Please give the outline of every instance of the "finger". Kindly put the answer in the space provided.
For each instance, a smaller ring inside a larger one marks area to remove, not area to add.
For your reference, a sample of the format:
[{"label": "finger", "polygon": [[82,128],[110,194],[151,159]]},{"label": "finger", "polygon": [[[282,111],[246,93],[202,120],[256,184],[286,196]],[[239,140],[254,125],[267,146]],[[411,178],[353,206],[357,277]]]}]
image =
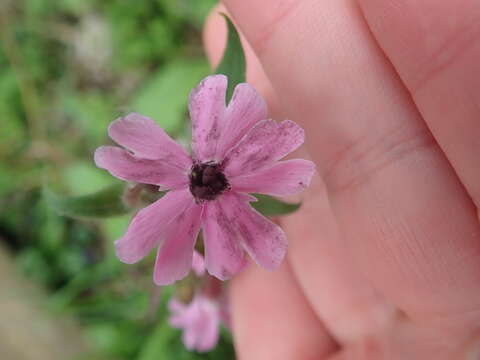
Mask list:
[{"label": "finger", "polygon": [[261,359],[294,360],[322,359],[336,351],[336,345],[324,327],[315,315],[298,288],[292,275],[286,260],[276,272],[268,272],[255,266],[250,266],[231,282],[231,299],[233,327],[238,358],[252,360]]},{"label": "finger", "polygon": [[480,2],[476,0],[438,1],[397,0],[393,1],[375,0],[359,0],[370,28],[405,83],[425,120],[475,202],[480,206],[480,169],[478,158],[480,151],[480,74],[479,70],[480,58]]},{"label": "finger", "polygon": [[417,321],[438,319],[469,311],[480,302],[480,294],[476,286],[480,280],[480,268],[477,260],[480,255],[480,233],[474,207],[450,166],[429,133],[399,80],[377,47],[355,3],[347,0],[316,1],[266,0],[259,3],[252,0],[225,0],[227,6],[256,52],[281,101],[293,119],[303,122],[307,132],[310,150],[327,184],[332,205],[340,226],[357,261],[368,277],[379,290]]},{"label": "finger", "polygon": [[293,214],[281,220],[289,241],[289,250],[287,255],[296,278],[310,303],[325,325],[338,341],[344,344],[350,344],[360,339],[381,331],[395,320],[396,308],[379,296],[368,281],[358,270],[340,234],[328,200],[326,189],[320,178],[315,176],[310,186],[305,192],[301,208]]},{"label": "finger", "polygon": [[[387,323],[395,310],[378,296],[353,265],[338,232],[337,226],[329,205],[325,187],[317,176],[304,194],[302,207],[291,216],[281,221],[289,240],[288,256],[295,277],[316,314],[320,317],[329,331],[342,343],[350,342],[382,327]],[[206,23],[204,35],[206,50],[212,64],[217,63],[225,45],[226,35],[225,20],[217,13],[227,11],[222,7],[213,10]],[[273,90],[256,56],[247,42],[243,42],[248,62],[248,80],[268,98],[269,109],[275,108],[278,120],[282,118],[281,112],[274,96],[269,95]],[[305,157],[303,153],[300,157]]]}]

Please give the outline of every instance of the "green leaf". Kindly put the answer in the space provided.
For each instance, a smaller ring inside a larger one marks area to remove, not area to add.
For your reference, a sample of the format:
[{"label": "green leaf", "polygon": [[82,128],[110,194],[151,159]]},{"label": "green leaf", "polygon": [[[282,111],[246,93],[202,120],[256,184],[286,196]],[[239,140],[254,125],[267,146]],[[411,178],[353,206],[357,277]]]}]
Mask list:
[{"label": "green leaf", "polygon": [[242,83],[246,81],[246,63],[245,56],[238,32],[230,19],[224,14],[222,14],[226,19],[228,27],[228,32],[227,45],[220,63],[215,71],[216,74],[223,74],[228,77],[227,102],[229,101],[237,84]]},{"label": "green leaf", "polygon": [[289,214],[294,212],[299,209],[302,203],[286,203],[275,198],[270,196],[259,194],[252,194],[259,200],[256,202],[252,202],[251,204],[253,208],[254,208],[262,214],[266,216],[277,216]]},{"label": "green leaf", "polygon": [[123,184],[114,184],[99,191],[88,195],[78,196],[66,196],[58,194],[45,187],[43,193],[46,201],[49,206],[62,215],[72,217],[81,217],[85,218],[96,217],[107,217],[125,214],[128,210],[122,201],[123,188]]},{"label": "green leaf", "polygon": [[75,161],[65,167],[61,171],[62,178],[65,183],[70,194],[76,196],[90,194],[91,192],[103,189],[112,183],[112,177],[105,171],[100,170],[99,168],[95,166],[93,161],[89,160],[90,161]]}]

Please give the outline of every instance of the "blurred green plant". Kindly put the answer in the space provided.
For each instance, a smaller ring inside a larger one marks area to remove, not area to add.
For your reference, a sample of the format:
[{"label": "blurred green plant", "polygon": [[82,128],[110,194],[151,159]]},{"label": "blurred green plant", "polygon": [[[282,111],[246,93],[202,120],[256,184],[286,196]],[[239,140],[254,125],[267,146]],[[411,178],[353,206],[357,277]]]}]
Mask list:
[{"label": "blurred green plant", "polygon": [[[223,333],[219,346],[207,355],[187,352],[180,340],[180,332],[167,325],[166,301],[171,290],[165,287],[160,293],[151,281],[152,256],[135,267],[126,267],[116,259],[112,242],[123,234],[131,217],[122,201],[123,185],[112,184],[112,178],[94,166],[92,159],[94,149],[107,141],[106,128],[115,117],[133,111],[152,117],[174,137],[188,139],[186,105],[189,91],[210,70],[203,56],[200,36],[202,21],[216,0],[58,0],[32,0],[5,1],[0,6],[0,240],[4,240],[15,251],[18,269],[50,290],[49,308],[54,314],[73,313],[82,325],[85,336],[93,346],[84,359],[199,359],[234,359],[232,343],[227,333]],[[227,53],[217,72],[226,73],[232,80],[229,90],[231,95],[232,85],[245,80],[245,68],[239,37],[230,31]],[[296,210],[299,204],[286,204],[270,197],[260,196],[255,208],[269,215],[283,214]],[[91,217],[110,216],[100,221]],[[41,189],[46,181],[49,189]]]},{"label": "blurred green plant", "polygon": [[[84,359],[233,359],[233,349],[226,335],[216,351],[203,355],[187,352],[180,341],[180,331],[167,327],[165,305],[167,294],[158,294],[151,280],[151,257],[137,268],[126,268],[114,256],[113,242],[126,228],[131,215],[115,216],[103,221],[71,218],[58,215],[46,202],[55,202],[58,211],[65,207],[63,193],[76,200],[113,183],[111,177],[93,166],[92,157],[95,148],[106,141],[106,126],[115,117],[131,111],[143,112],[159,121],[168,131],[179,134],[184,130],[186,100],[191,87],[208,71],[208,65],[204,59],[200,35],[202,22],[215,0],[140,0],[136,1],[112,0],[32,0],[6,1],[0,4],[0,239],[15,252],[19,270],[48,289],[51,295],[48,305],[53,314],[72,313],[78,319],[91,346],[91,353],[85,354]],[[56,192],[42,198],[42,185],[47,180],[53,184]],[[100,210],[86,206],[80,200],[75,206],[86,214]],[[103,194],[109,199],[116,190],[115,185]],[[123,211],[117,201],[118,214]]]}]

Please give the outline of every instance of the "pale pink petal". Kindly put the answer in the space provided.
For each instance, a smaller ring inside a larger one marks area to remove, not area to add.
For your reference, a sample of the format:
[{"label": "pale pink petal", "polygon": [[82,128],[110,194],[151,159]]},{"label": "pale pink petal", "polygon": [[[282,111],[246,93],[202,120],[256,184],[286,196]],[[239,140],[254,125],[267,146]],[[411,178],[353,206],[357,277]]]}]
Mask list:
[{"label": "pale pink petal", "polygon": [[124,117],[119,118],[111,123],[108,130],[109,136],[120,145],[130,150],[137,156],[141,158],[155,160],[162,160],[172,165],[185,169],[190,168],[192,163],[190,156],[183,147],[169,137],[162,128],[151,119],[136,113],[131,113]]},{"label": "pale pink petal", "polygon": [[218,342],[219,336],[220,324],[219,313],[217,308],[218,306],[212,303],[207,299],[206,301],[210,302],[210,304],[206,304],[202,307],[201,312],[202,310],[201,331],[199,332],[199,336],[196,342],[196,350],[199,352],[205,352],[210,350],[214,348]]},{"label": "pale pink petal", "polygon": [[194,201],[188,189],[185,190],[171,191],[155,202],[139,211],[132,220],[125,235],[115,242],[116,254],[121,261],[127,263],[134,263],[142,259],[152,248],[160,243],[170,223],[183,213]]},{"label": "pale pink petal", "polygon": [[285,255],[287,247],[287,242],[285,234],[281,228],[254,210],[251,206],[235,193],[231,192],[225,196],[225,203],[229,205],[223,207],[236,228],[239,234],[241,234],[243,246],[256,263],[268,270],[272,270],[279,266]]},{"label": "pale pink petal", "polygon": [[[190,304],[189,304],[182,310],[171,316],[170,321],[172,326],[183,329],[183,334],[182,339],[187,349],[192,350],[196,350],[200,352],[204,352],[212,349],[218,343],[220,322],[218,304],[202,295],[196,295]],[[172,317],[177,318],[172,322]]]},{"label": "pale pink petal", "polygon": [[167,306],[170,313],[170,315],[168,319],[169,324],[173,327],[178,328],[182,328],[185,324],[185,317],[184,315],[187,308],[187,305],[181,302],[181,301],[174,297],[172,297],[168,302]]},{"label": "pale pink petal", "polygon": [[264,167],[272,165],[272,163],[282,158],[300,146],[304,141],[304,130],[292,121],[286,120],[279,123],[272,120],[263,120],[256,124],[242,139],[238,144],[227,153],[225,160],[225,174],[230,177],[240,175],[246,175],[251,172],[256,171]]},{"label": "pale pink petal", "polygon": [[185,277],[189,272],[192,266],[192,257],[195,243],[200,227],[202,207],[193,202],[189,208],[173,220],[170,224],[168,229],[164,235],[165,239],[158,252],[154,269],[154,282],[158,285],[162,286],[171,284]]},{"label": "pale pink petal", "polygon": [[205,273],[205,261],[203,257],[198,251],[194,250],[193,255],[192,263],[191,267],[194,272],[198,277],[202,277]]},{"label": "pale pink petal", "polygon": [[240,141],[243,136],[258,122],[267,118],[267,106],[263,99],[253,87],[246,83],[243,83],[236,86],[232,97],[229,103],[225,114],[224,123],[218,146],[217,155],[221,160],[229,150]]},{"label": "pale pink petal", "polygon": [[192,123],[192,148],[196,158],[203,162],[215,160],[215,156],[223,122],[226,107],[225,104],[225,98],[227,86],[227,77],[223,75],[211,75],[202,80],[200,84],[192,90],[189,100],[189,110]]},{"label": "pale pink petal", "polygon": [[189,327],[188,327],[183,330],[182,338],[182,342],[183,342],[187,350],[191,351],[195,350],[197,340],[199,336],[200,331],[195,329],[195,328]]},{"label": "pale pink petal", "polygon": [[172,297],[169,301],[167,305],[168,308],[171,313],[176,313],[181,312],[184,310],[185,310],[186,305],[174,297]]},{"label": "pale pink petal", "polygon": [[209,202],[205,209],[203,219],[203,230],[205,249],[205,264],[208,272],[212,275],[222,280],[226,280],[238,272],[245,266],[246,262],[244,252],[240,244],[239,237],[233,224],[232,219],[228,218],[224,210],[224,206],[229,206],[226,196],[222,195],[214,201]]},{"label": "pale pink petal", "polygon": [[187,306],[174,298],[170,299],[168,306],[171,314],[169,318],[169,323],[176,328],[183,329],[183,334],[182,339],[187,349],[202,352],[210,350],[217,344],[219,337],[220,317],[218,304],[214,301],[198,293]]},{"label": "pale pink petal", "polygon": [[301,159],[296,159],[279,162],[270,167],[262,169],[258,171],[247,174],[249,175],[235,177],[230,179],[230,184],[233,191],[249,193],[260,193],[275,196],[284,196],[296,194],[300,192],[309,185],[315,169],[314,163],[310,161]]},{"label": "pale pink petal", "polygon": [[151,160],[139,158],[125,150],[121,148],[113,146],[101,146],[95,152],[94,159],[97,167],[105,169],[114,176],[123,180],[149,184],[159,185],[163,189],[175,189],[187,187],[189,182],[187,170],[182,170],[167,163],[162,160]]}]

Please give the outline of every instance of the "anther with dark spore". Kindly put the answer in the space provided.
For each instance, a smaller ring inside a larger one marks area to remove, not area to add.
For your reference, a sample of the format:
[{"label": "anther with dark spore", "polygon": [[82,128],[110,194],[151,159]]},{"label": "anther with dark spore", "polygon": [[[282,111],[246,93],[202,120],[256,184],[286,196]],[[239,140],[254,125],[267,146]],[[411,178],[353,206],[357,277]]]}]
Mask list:
[{"label": "anther with dark spore", "polygon": [[229,184],[225,176],[222,171],[220,164],[209,162],[205,163],[198,163],[193,165],[190,174],[190,191],[197,201],[214,200],[222,193],[229,188]]}]

